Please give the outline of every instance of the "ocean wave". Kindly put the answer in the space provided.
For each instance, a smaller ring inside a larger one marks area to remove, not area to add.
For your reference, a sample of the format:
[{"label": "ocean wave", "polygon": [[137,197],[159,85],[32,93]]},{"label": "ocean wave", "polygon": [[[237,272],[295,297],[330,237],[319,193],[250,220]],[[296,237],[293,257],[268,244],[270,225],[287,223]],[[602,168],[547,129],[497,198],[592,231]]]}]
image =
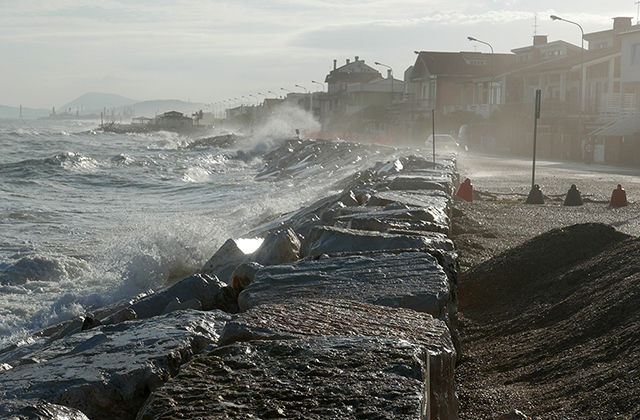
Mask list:
[{"label": "ocean wave", "polygon": [[24,285],[30,282],[55,282],[66,281],[77,277],[90,268],[84,260],[62,255],[33,255],[23,257],[19,259],[14,263],[10,264],[5,263],[0,269],[0,284],[5,285]]}]

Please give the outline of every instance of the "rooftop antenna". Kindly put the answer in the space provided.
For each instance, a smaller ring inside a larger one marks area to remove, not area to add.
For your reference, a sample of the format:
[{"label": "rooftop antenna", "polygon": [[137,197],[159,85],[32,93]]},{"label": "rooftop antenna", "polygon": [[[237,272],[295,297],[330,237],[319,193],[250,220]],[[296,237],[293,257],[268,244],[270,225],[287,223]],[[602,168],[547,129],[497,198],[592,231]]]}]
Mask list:
[{"label": "rooftop antenna", "polygon": [[636,1],[635,4],[637,5],[637,9],[636,24],[639,24],[640,22],[639,20],[640,16],[640,1]]},{"label": "rooftop antenna", "polygon": [[535,38],[537,35],[537,13],[535,13],[534,16],[534,34],[533,34]]}]

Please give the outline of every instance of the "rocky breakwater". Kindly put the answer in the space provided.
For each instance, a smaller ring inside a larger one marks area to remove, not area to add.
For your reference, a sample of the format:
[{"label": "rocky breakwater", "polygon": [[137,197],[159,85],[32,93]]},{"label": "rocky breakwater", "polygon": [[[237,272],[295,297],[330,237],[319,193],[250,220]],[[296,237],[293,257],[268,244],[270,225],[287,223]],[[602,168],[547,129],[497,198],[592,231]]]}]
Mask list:
[{"label": "rocky breakwater", "polygon": [[[164,290],[96,311],[84,318],[58,325],[0,352],[0,411],[10,418],[144,419],[169,418],[306,418],[456,419],[458,406],[454,388],[454,368],[459,351],[455,324],[457,305],[457,256],[449,235],[452,192],[457,182],[454,157],[443,158],[434,166],[428,159],[400,152],[389,161],[350,175],[341,182],[341,192],[290,214],[261,224],[246,236],[260,238],[263,244],[253,253],[242,252],[238,239],[229,239],[198,273]],[[258,178],[265,181],[314,175],[330,168],[338,169],[359,145],[332,141],[292,140],[267,156],[267,166]]]}]

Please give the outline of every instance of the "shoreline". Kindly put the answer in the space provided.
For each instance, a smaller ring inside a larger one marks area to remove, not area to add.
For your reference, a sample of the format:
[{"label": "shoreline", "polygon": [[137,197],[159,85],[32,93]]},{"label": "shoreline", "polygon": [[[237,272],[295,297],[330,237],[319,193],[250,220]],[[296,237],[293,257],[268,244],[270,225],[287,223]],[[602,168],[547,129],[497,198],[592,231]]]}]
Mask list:
[{"label": "shoreline", "polygon": [[[450,233],[451,198],[457,184],[454,159],[440,160],[436,168],[426,159],[411,155],[377,165],[348,178],[347,185],[337,196],[325,198],[266,229],[263,245],[252,255],[241,253],[233,240],[227,241],[200,272],[158,292],[121,306],[105,309],[49,331],[49,335],[1,353],[0,360],[5,370],[0,375],[5,394],[1,408],[6,411],[27,410],[42,400],[54,405],[39,408],[80,411],[92,419],[110,413],[107,418],[150,418],[163,407],[163,401],[174,401],[174,411],[193,410],[194,406],[180,401],[193,400],[193,395],[181,395],[178,389],[193,388],[203,380],[229,403],[202,395],[198,403],[204,411],[237,416],[252,414],[311,412],[375,412],[382,418],[416,418],[431,409],[432,418],[450,418],[458,412],[453,377],[459,350],[455,328],[457,297],[457,261]],[[281,398],[275,407],[251,397],[231,383],[216,388],[204,377],[196,381],[191,365],[225,366],[219,373],[233,371],[239,385],[247,380],[242,363],[261,363],[265,372],[287,367],[280,378],[268,375],[255,382],[255,396],[281,387],[280,396],[295,391],[294,383],[308,382],[305,400]],[[272,179],[295,176],[300,161],[314,163],[310,157],[324,149],[323,159],[337,158],[350,143],[319,140],[291,140],[272,156],[266,175]],[[317,366],[328,387],[315,387],[306,366],[314,360],[327,360]],[[368,371],[358,367],[373,348],[378,354]],[[270,311],[286,314],[285,323],[273,322],[265,328]],[[343,388],[344,380],[353,384],[339,397],[330,392],[332,386]],[[237,359],[238,351],[255,353],[250,362]],[[313,328],[307,324],[319,311],[322,315]],[[346,376],[333,374],[337,362]],[[334,360],[338,347],[345,357]],[[306,363],[303,354],[317,354]],[[95,381],[97,371],[105,380]],[[271,357],[276,347],[281,356]],[[398,325],[399,315],[406,321]],[[102,395],[100,402],[93,395]]]}]

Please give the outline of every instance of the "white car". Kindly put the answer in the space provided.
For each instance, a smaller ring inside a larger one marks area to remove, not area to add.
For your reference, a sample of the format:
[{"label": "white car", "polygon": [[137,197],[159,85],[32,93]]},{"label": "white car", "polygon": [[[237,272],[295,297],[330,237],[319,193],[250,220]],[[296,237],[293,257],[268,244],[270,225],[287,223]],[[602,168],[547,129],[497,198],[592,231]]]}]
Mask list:
[{"label": "white car", "polygon": [[[457,141],[453,136],[446,134],[435,134],[435,142],[436,152],[441,152],[445,151],[458,152],[462,150],[459,143]],[[425,143],[427,149],[431,150],[433,147],[433,137],[431,134]]]}]

